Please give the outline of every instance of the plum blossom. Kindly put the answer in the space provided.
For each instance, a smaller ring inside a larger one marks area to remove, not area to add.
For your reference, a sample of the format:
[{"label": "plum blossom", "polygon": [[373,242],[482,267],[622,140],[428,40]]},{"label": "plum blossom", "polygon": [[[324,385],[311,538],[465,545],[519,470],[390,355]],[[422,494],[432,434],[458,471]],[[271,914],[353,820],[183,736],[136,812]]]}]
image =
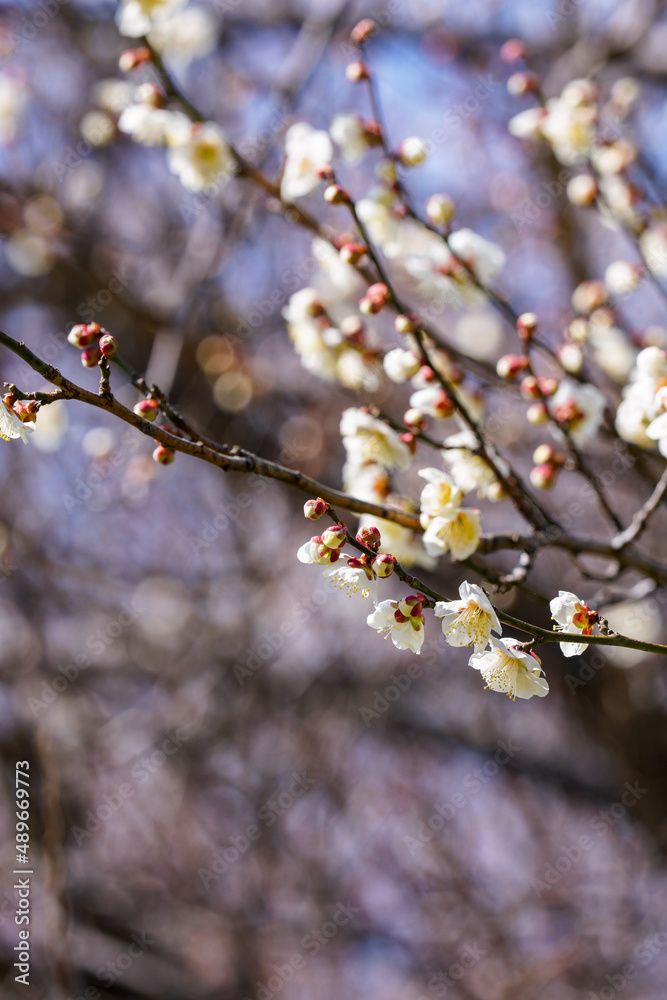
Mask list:
[{"label": "plum blossom", "polygon": [[368,138],[361,118],[357,114],[337,114],[332,120],[329,131],[334,142],[340,147],[343,159],[346,163],[355,164],[362,160],[369,148]]},{"label": "plum blossom", "polygon": [[448,475],[441,470],[433,468],[420,469],[418,474],[427,481],[427,485],[423,488],[420,498],[420,519],[424,529],[436,517],[450,514],[458,507],[464,495]]},{"label": "plum blossom", "polygon": [[424,638],[424,617],[422,609],[425,598],[421,595],[412,595],[399,602],[386,600],[377,605],[375,611],[368,616],[366,624],[380,632],[385,631],[398,649],[409,649],[419,655]]},{"label": "plum blossom", "polygon": [[442,619],[442,629],[448,643],[453,646],[461,646],[474,645],[474,652],[480,652],[487,646],[492,630],[500,636],[502,629],[495,611],[483,589],[476,585],[463,581],[459,589],[460,600],[435,603],[434,614]]},{"label": "plum blossom", "polygon": [[667,377],[667,353],[656,346],[650,346],[639,352],[636,358],[635,368],[630,377],[630,381],[623,391],[623,398],[617,410],[615,422],[616,429],[622,438],[647,449],[655,448],[655,441],[662,437],[661,425],[657,423],[658,437],[654,437],[656,426],[648,435],[648,427],[659,418],[665,408],[663,403],[664,395],[661,391]]},{"label": "plum blossom", "polygon": [[[502,492],[494,470],[485,460],[476,453],[477,442],[474,434],[467,429],[449,437],[444,442],[447,447],[442,456],[451,476],[463,495],[476,490],[478,496],[495,502],[501,497]],[[498,467],[503,475],[509,472],[508,465],[499,457],[495,458]]]},{"label": "plum blossom", "polygon": [[210,54],[216,48],[219,22],[211,11],[201,6],[192,6],[182,11],[178,10],[170,17],[156,20],[148,36],[151,44],[170,61],[182,64],[186,64],[193,60]]},{"label": "plum blossom", "polygon": [[425,531],[423,538],[424,547],[429,555],[437,556],[447,552],[456,560],[465,560],[475,552],[478,546],[481,533],[481,519],[479,511],[471,508],[460,508],[433,518],[429,523]]},{"label": "plum blossom", "polygon": [[187,134],[190,128],[190,123],[186,116],[181,113],[159,108],[147,103],[140,102],[131,104],[123,109],[118,120],[118,127],[121,132],[131,136],[134,141],[147,146],[163,146],[167,144],[171,136],[181,134],[184,129]]},{"label": "plum blossom", "polygon": [[291,202],[310,193],[322,182],[317,169],[328,164],[332,158],[333,148],[329,135],[324,131],[318,131],[305,122],[299,122],[288,128],[285,139],[286,160],[281,185],[281,196],[286,202]]},{"label": "plum blossom", "polygon": [[116,21],[121,34],[131,37],[140,37],[147,34],[151,29],[161,21],[169,18],[184,5],[185,0],[122,0],[116,14]]},{"label": "plum blossom", "polygon": [[542,672],[540,660],[534,655],[524,652],[515,638],[496,639],[490,636],[489,641],[490,650],[473,653],[469,662],[472,667],[480,671],[488,689],[507,694],[512,700],[516,698],[527,699],[533,696],[544,697],[549,691],[548,683]]},{"label": "plum blossom", "polygon": [[342,553],[337,545],[328,545],[325,541],[322,536],[313,536],[310,540],[302,545],[297,552],[297,557],[300,562],[307,564],[328,565],[337,561]]},{"label": "plum blossom", "polygon": [[387,424],[361,409],[349,408],[343,412],[340,425],[340,431],[349,459],[360,465],[371,463],[376,464],[388,469],[396,468],[403,471],[408,468],[411,458],[410,451],[397,432]]},{"label": "plum blossom", "polygon": [[[550,601],[550,607],[553,619],[558,623],[556,627],[558,631],[574,634],[589,635],[593,634],[593,628],[599,619],[598,613],[590,609],[587,605],[583,604],[577,596],[571,592],[559,591],[558,596]],[[560,648],[564,656],[569,657],[582,654],[586,649],[587,643],[560,643]]]},{"label": "plum blossom", "polygon": [[366,559],[353,557],[340,564],[326,568],[323,575],[337,587],[348,592],[349,596],[353,596],[358,593],[363,597],[371,596],[375,604],[377,598],[376,575]]},{"label": "plum blossom", "polygon": [[[376,526],[381,530],[382,540],[379,551],[383,553],[390,553],[403,566],[419,566],[426,569],[433,569],[436,563],[435,559],[425,551],[423,543],[423,535],[399,524],[369,515],[362,515],[359,522],[359,528],[372,525]],[[348,490],[356,496],[361,495],[358,491]]]},{"label": "plum blossom", "polygon": [[33,432],[34,428],[23,422],[13,409],[2,400],[0,403],[0,438],[6,441],[14,439],[21,438],[25,444],[29,433]]},{"label": "plum blossom", "polygon": [[569,431],[573,441],[577,446],[596,434],[600,426],[606,405],[605,397],[596,387],[588,383],[582,384],[566,377],[561,382],[554,396],[549,399],[548,408],[557,421],[565,425]]},{"label": "plum blossom", "polygon": [[219,181],[223,176],[228,177],[234,174],[236,163],[230,147],[222,130],[214,123],[206,122],[192,124],[188,131],[178,135],[172,134],[168,140],[171,146],[168,156],[168,164],[170,171],[176,175],[184,187],[193,192],[200,192]]},{"label": "plum blossom", "polygon": [[452,251],[457,257],[461,258],[483,284],[487,284],[497,275],[504,265],[506,258],[504,253],[500,247],[467,228],[462,228],[449,235],[448,244]]},{"label": "plum blossom", "polygon": [[387,352],[383,360],[384,369],[388,377],[395,383],[400,384],[405,382],[417,373],[421,365],[420,359],[414,351],[397,348]]}]

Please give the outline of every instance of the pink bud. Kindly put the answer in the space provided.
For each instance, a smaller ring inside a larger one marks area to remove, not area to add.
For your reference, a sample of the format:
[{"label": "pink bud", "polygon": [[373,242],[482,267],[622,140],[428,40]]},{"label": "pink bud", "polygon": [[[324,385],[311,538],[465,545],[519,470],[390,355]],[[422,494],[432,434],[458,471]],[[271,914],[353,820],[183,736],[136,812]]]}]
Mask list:
[{"label": "pink bud", "polygon": [[514,96],[522,96],[528,93],[535,93],[539,88],[539,78],[536,74],[529,71],[521,71],[513,74],[508,80],[507,85],[508,92]]},{"label": "pink bud", "polygon": [[367,290],[366,296],[380,309],[385,305],[389,297],[389,291],[387,285],[381,282],[378,282],[371,285]]},{"label": "pink bud", "polygon": [[510,64],[524,59],[525,55],[525,44],[520,39],[510,39],[503,44],[500,50],[501,59],[505,62]]},{"label": "pink bud", "polygon": [[417,444],[414,435],[411,433],[406,432],[399,435],[400,440],[405,444],[413,455],[416,453],[417,448]]},{"label": "pink bud", "polygon": [[90,347],[96,341],[99,331],[99,326],[96,332],[93,328],[93,324],[88,325],[84,324],[76,324],[70,331],[67,337],[69,343],[74,346],[81,349]]},{"label": "pink bud", "polygon": [[140,401],[133,407],[133,411],[150,422],[154,422],[159,410],[159,405],[157,401],[153,399],[145,399]]},{"label": "pink bud", "polygon": [[347,529],[342,523],[326,528],[321,537],[323,544],[332,549],[338,549],[343,546],[347,539]]},{"label": "pink bud", "polygon": [[370,39],[378,30],[376,24],[371,19],[367,18],[358,22],[352,30],[350,37],[353,45],[360,46]]},{"label": "pink bud", "polygon": [[435,410],[439,418],[444,419],[449,419],[456,411],[455,405],[446,392],[443,389],[439,394],[437,400],[434,405]]},{"label": "pink bud", "polygon": [[13,407],[17,400],[17,396],[12,393],[6,393],[2,398],[2,402],[8,410],[12,410]]},{"label": "pink bud", "polygon": [[118,344],[115,338],[112,335],[106,334],[100,338],[99,344],[99,348],[102,354],[106,358],[114,357],[113,356],[116,352]]},{"label": "pink bud", "polygon": [[529,361],[527,357],[514,354],[509,354],[501,357],[498,361],[496,367],[496,371],[499,376],[504,379],[512,379],[525,372],[529,365]]},{"label": "pink bud", "polygon": [[413,407],[407,410],[403,416],[403,423],[417,431],[423,430],[427,425],[427,421],[425,415],[418,409]]},{"label": "pink bud", "polygon": [[534,467],[530,470],[530,481],[535,488],[542,490],[547,490],[552,488],[556,480],[558,471],[558,467],[551,463],[545,463]]},{"label": "pink bud", "polygon": [[130,72],[139,66],[147,62],[151,61],[151,51],[146,47],[143,46],[135,49],[128,49],[123,52],[119,59],[119,67],[122,73]]},{"label": "pink bud", "polygon": [[394,571],[396,560],[391,554],[380,554],[373,560],[372,567],[377,576],[381,578],[389,577]]},{"label": "pink bud", "polygon": [[356,536],[356,541],[373,550],[377,549],[381,543],[381,535],[379,529],[375,526],[363,526],[358,532]]},{"label": "pink bud", "polygon": [[34,401],[25,402],[23,401],[19,401],[14,404],[13,411],[23,423],[31,422],[35,422],[38,410],[38,404]]},{"label": "pink bud", "polygon": [[97,347],[90,347],[83,351],[81,357],[81,361],[84,367],[89,367],[89,368],[97,366],[102,357],[101,350]]},{"label": "pink bud", "polygon": [[342,246],[340,250],[340,257],[345,262],[354,265],[358,263],[367,253],[367,248],[365,245],[358,243],[347,243]]},{"label": "pink bud", "polygon": [[304,506],[304,514],[307,519],[316,520],[325,514],[329,508],[329,504],[321,498],[307,500]]},{"label": "pink bud", "polygon": [[153,452],[152,456],[155,461],[160,464],[165,465],[171,464],[174,460],[175,456],[175,451],[172,449],[163,445],[159,444]]},{"label": "pink bud", "polygon": [[330,164],[321,164],[315,168],[315,172],[320,180],[329,182],[333,181],[335,175],[333,169]]}]

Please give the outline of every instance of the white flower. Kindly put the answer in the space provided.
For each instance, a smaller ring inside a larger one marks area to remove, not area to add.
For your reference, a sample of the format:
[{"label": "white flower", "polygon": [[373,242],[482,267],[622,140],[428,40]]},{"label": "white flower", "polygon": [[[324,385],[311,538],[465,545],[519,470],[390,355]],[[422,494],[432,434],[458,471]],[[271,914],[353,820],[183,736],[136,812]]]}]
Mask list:
[{"label": "white flower", "polygon": [[470,229],[465,228],[456,231],[449,236],[448,242],[452,251],[468,265],[483,284],[490,282],[502,268],[506,259],[505,255],[501,248],[480,236]]},{"label": "white flower", "polygon": [[20,437],[26,444],[28,433],[32,432],[35,428],[22,422],[15,412],[0,401],[0,438],[6,441],[19,438]]},{"label": "white flower", "polygon": [[667,457],[667,413],[662,413],[651,422],[646,429],[646,436],[652,441],[658,441],[658,446],[659,450],[663,456]]},{"label": "white flower", "polygon": [[353,164],[359,163],[366,153],[369,147],[362,120],[355,114],[338,114],[332,120],[329,131],[335,143],[340,147],[344,161]]},{"label": "white flower", "polygon": [[381,247],[386,256],[395,257],[401,250],[400,238],[401,234],[401,223],[388,206],[381,201],[370,198],[358,200],[356,207],[357,214],[367,229],[372,241]]},{"label": "white flower", "polygon": [[522,651],[518,646],[517,640],[513,638],[497,639],[489,637],[490,650],[474,653],[469,661],[471,666],[480,671],[486,683],[487,688],[506,694],[512,699],[518,698],[527,699],[533,696],[544,697],[549,691],[548,683],[542,673],[540,662],[536,657]]},{"label": "white flower", "polygon": [[0,78],[0,146],[10,143],[16,137],[18,119],[27,102],[27,90],[21,80],[12,76],[8,73],[1,73]]},{"label": "white flower", "polygon": [[179,179],[182,185],[190,191],[199,192],[218,182],[221,177],[228,177],[234,174],[236,164],[228,143],[222,130],[215,123],[192,124],[189,136],[170,137],[170,141],[173,145],[168,154],[168,167]]},{"label": "white flower", "polygon": [[367,617],[367,624],[379,632],[386,631],[398,649],[409,649],[419,655],[424,638],[424,616],[422,610],[422,600],[418,597],[413,595],[399,602],[384,601],[377,605],[375,611]]},{"label": "white flower", "polygon": [[546,116],[542,108],[533,108],[521,112],[512,118],[508,124],[508,129],[511,134],[518,138],[538,139],[542,137],[541,126]]},{"label": "white flower", "polygon": [[548,400],[548,408],[558,422],[563,423],[568,429],[575,444],[579,445],[596,433],[600,426],[606,405],[605,396],[592,384],[582,384],[566,378],[562,380],[555,395]]},{"label": "white flower", "polygon": [[156,21],[149,34],[149,41],[167,60],[186,64],[193,60],[210,54],[216,48],[219,23],[212,12],[201,6],[194,6],[178,12],[174,16]]},{"label": "white flower", "polygon": [[[576,595],[570,592],[559,591],[558,596],[550,601],[550,607],[553,619],[557,622],[557,627],[559,631],[575,634],[592,635],[593,627],[598,621],[598,614],[582,603]],[[566,657],[581,655],[586,649],[587,643],[560,643],[560,649]]]},{"label": "white flower", "polygon": [[654,275],[662,278],[667,277],[667,226],[663,224],[651,226],[643,231],[639,237],[640,248],[647,266]]},{"label": "white flower", "polygon": [[375,604],[377,593],[375,575],[370,567],[366,569],[360,559],[352,558],[345,564],[336,565],[324,570],[324,576],[331,581],[337,587],[348,591],[349,596],[354,596],[358,591],[363,598],[371,596]]},{"label": "white flower", "polygon": [[394,382],[398,384],[403,383],[416,374],[421,366],[420,358],[413,351],[397,348],[388,352],[383,359],[383,363],[384,369],[388,377]]},{"label": "white flower", "polygon": [[435,419],[449,419],[453,414],[453,405],[451,400],[443,389],[438,385],[419,389],[410,396],[410,406]]},{"label": "white flower", "polygon": [[423,536],[424,547],[429,555],[438,556],[448,551],[454,560],[462,560],[466,559],[475,552],[479,543],[481,531],[481,519],[479,511],[469,508],[459,508],[447,514],[437,516],[430,521]]},{"label": "white flower", "polygon": [[587,104],[572,106],[569,101],[556,98],[546,102],[546,116],[540,124],[540,132],[551,145],[557,160],[566,165],[573,165],[585,160],[591,151],[594,138],[595,109]]},{"label": "white flower", "polygon": [[450,477],[442,471],[434,468],[425,468],[418,471],[419,476],[427,480],[427,485],[423,488],[420,499],[421,517],[422,526],[427,527],[429,522],[435,517],[448,515],[458,507],[462,499],[463,495]]},{"label": "white flower", "polygon": [[[498,481],[494,471],[486,461],[472,450],[477,446],[474,434],[467,429],[449,437],[444,442],[448,447],[443,453],[443,458],[454,481],[464,495],[475,490],[478,496],[494,501],[498,500]],[[498,457],[496,462],[503,475],[509,472],[507,464]]]},{"label": "white flower", "polygon": [[184,5],[185,0],[122,0],[116,15],[116,20],[120,33],[130,37],[140,37],[147,34],[156,23],[163,19],[168,18]]},{"label": "white flower", "polygon": [[134,141],[146,146],[160,146],[165,145],[176,127],[182,127],[185,123],[189,128],[189,123],[186,117],[180,113],[158,108],[146,103],[137,103],[127,107],[121,112],[118,122],[118,127],[120,131],[132,136]]},{"label": "white flower", "polygon": [[460,600],[447,602],[436,602],[434,610],[435,616],[442,618],[442,629],[448,643],[453,646],[474,645],[475,652],[481,652],[486,646],[492,631],[500,635],[502,628],[492,605],[481,587],[464,581],[459,588]]},{"label": "white flower", "polygon": [[604,282],[610,292],[619,295],[625,295],[630,293],[636,289],[639,285],[642,277],[641,268],[631,263],[624,261],[615,261],[606,268]]},{"label": "white flower", "polygon": [[289,128],[285,137],[286,160],[281,185],[281,196],[287,203],[311,193],[322,181],[316,171],[320,167],[329,163],[332,157],[333,149],[329,135],[323,131],[317,131],[307,123],[299,122]]},{"label": "white flower", "polygon": [[411,459],[411,453],[406,444],[400,439],[399,434],[384,422],[357,408],[349,408],[343,412],[340,425],[340,431],[345,449],[352,460],[359,464],[377,464],[387,469],[396,468],[402,471],[408,469]]}]

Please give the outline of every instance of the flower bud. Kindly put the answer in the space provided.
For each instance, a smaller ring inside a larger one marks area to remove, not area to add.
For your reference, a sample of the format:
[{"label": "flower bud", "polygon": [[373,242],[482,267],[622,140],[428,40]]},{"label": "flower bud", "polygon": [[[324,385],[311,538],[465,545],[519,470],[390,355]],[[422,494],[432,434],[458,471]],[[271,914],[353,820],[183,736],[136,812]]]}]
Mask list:
[{"label": "flower bud", "polygon": [[163,445],[159,444],[153,452],[152,456],[155,462],[164,465],[170,464],[174,461],[175,455],[175,451],[172,449]]},{"label": "flower bud", "polygon": [[12,409],[17,400],[16,394],[8,393],[4,394],[2,398],[2,402],[8,410]]},{"label": "flower bud", "polygon": [[523,342],[529,342],[537,328],[538,324],[538,318],[536,314],[528,312],[520,315],[517,320],[516,325],[520,337]]},{"label": "flower bud", "polygon": [[322,536],[314,536],[310,539],[313,546],[311,553],[314,562],[319,565],[327,565],[338,560],[340,553],[339,549],[335,549],[330,547],[323,542]]},{"label": "flower bud", "polygon": [[329,548],[334,549],[338,549],[343,546],[347,539],[347,530],[344,524],[337,524],[325,529],[321,536],[322,543]]},{"label": "flower bud", "polygon": [[526,413],[526,417],[529,423],[533,425],[540,425],[544,423],[548,420],[548,410],[544,403],[535,403],[528,407]]},{"label": "flower bud", "polygon": [[321,498],[307,500],[304,506],[304,515],[307,519],[316,520],[325,514],[329,508],[329,504]]},{"label": "flower bud", "polygon": [[507,494],[504,486],[499,480],[495,480],[486,488],[486,498],[492,502],[497,502],[505,498]]},{"label": "flower bud", "polygon": [[405,425],[411,428],[415,431],[423,430],[427,424],[427,421],[424,413],[417,408],[413,407],[406,411],[403,417],[403,421]]},{"label": "flower bud", "polygon": [[416,328],[415,322],[409,317],[399,313],[394,320],[394,326],[396,331],[401,334],[407,335],[415,332]]},{"label": "flower bud", "polygon": [[113,357],[116,352],[118,345],[116,340],[112,335],[106,334],[100,338],[99,344],[99,348],[103,357],[108,358]]},{"label": "flower bud", "polygon": [[81,359],[83,366],[91,368],[97,366],[102,357],[101,350],[97,347],[89,347],[82,352]]},{"label": "flower bud", "polygon": [[98,335],[99,326],[96,332],[93,328],[93,324],[78,324],[72,327],[67,337],[68,342],[75,347],[82,349],[90,347],[95,341]]},{"label": "flower bud", "polygon": [[560,346],[557,350],[557,357],[564,370],[571,374],[579,374],[583,366],[583,355],[580,347],[575,343],[569,342]]},{"label": "flower bud", "polygon": [[381,578],[389,577],[394,571],[396,560],[392,555],[384,553],[377,556],[372,563],[372,567],[377,576]]},{"label": "flower bud", "polygon": [[359,46],[369,40],[378,29],[375,23],[371,19],[367,18],[358,22],[352,30],[350,37],[353,45]]},{"label": "flower bud", "polygon": [[504,379],[512,379],[525,372],[529,365],[529,361],[527,357],[513,354],[508,354],[499,359],[496,366],[496,371],[499,376]]},{"label": "flower bud", "polygon": [[542,490],[547,490],[552,488],[556,481],[558,471],[558,467],[551,463],[546,463],[532,468],[529,476],[531,483],[535,488]]},{"label": "flower bud", "polygon": [[500,53],[501,59],[505,62],[509,64],[525,59],[525,44],[520,39],[510,39],[501,46]]},{"label": "flower bud", "polygon": [[36,401],[19,401],[14,404],[13,409],[14,412],[23,423],[35,422],[39,406]]},{"label": "flower bud", "polygon": [[415,438],[413,434],[408,432],[404,432],[399,435],[400,440],[405,444],[413,455],[416,453],[417,448],[417,444]]},{"label": "flower bud", "polygon": [[348,81],[352,83],[358,83],[369,79],[368,69],[365,63],[359,60],[351,63],[346,67],[345,74]]},{"label": "flower bud", "polygon": [[422,139],[415,137],[411,137],[402,141],[399,145],[397,150],[398,158],[402,165],[408,167],[412,167],[420,165],[426,159],[427,153],[426,146]]},{"label": "flower bud", "polygon": [[577,312],[585,314],[589,314],[604,304],[607,299],[607,290],[603,282],[599,281],[583,281],[575,290],[572,296],[572,305]]},{"label": "flower bud", "polygon": [[535,73],[528,71],[520,71],[511,75],[507,82],[507,88],[509,93],[513,96],[517,97],[536,92],[539,88],[539,78]]},{"label": "flower bud", "polygon": [[595,177],[589,174],[581,174],[571,179],[567,184],[566,189],[567,197],[572,204],[581,207],[588,207],[594,203],[598,193],[598,185]]},{"label": "flower bud", "polygon": [[359,302],[359,308],[362,313],[367,315],[379,313],[386,303],[389,296],[389,292],[387,287],[383,282],[378,282],[369,287],[366,294]]},{"label": "flower bud", "polygon": [[133,412],[141,416],[149,422],[154,422],[159,410],[159,405],[157,401],[153,399],[145,399],[138,402],[133,408]]},{"label": "flower bud", "polygon": [[345,243],[339,251],[341,260],[347,263],[354,265],[358,263],[367,253],[367,248],[364,244],[358,243]]},{"label": "flower bud", "polygon": [[543,465],[554,460],[557,453],[552,445],[544,443],[536,448],[533,453],[533,462],[537,465]]},{"label": "flower bud", "polygon": [[381,543],[381,535],[379,529],[375,526],[363,526],[358,532],[356,536],[356,541],[375,551]]},{"label": "flower bud", "polygon": [[145,63],[151,61],[151,52],[147,47],[143,46],[138,48],[125,50],[121,55],[119,59],[119,69],[124,73],[128,73]]},{"label": "flower bud", "polygon": [[340,204],[349,203],[350,199],[348,194],[343,187],[337,184],[331,184],[324,190],[324,198],[327,203],[332,204]]},{"label": "flower bud", "polygon": [[610,292],[617,295],[625,295],[630,293],[638,287],[642,279],[644,273],[642,267],[639,265],[623,261],[616,261],[608,266],[605,272],[605,283]]},{"label": "flower bud", "polygon": [[434,194],[426,201],[426,212],[428,220],[436,225],[447,225],[455,215],[456,209],[454,200],[448,194]]},{"label": "flower bud", "polygon": [[329,164],[321,164],[315,167],[315,173],[320,180],[328,182],[332,182],[334,179],[334,172],[332,166]]},{"label": "flower bud", "polygon": [[433,406],[438,418],[441,419],[448,419],[453,416],[456,411],[456,406],[445,391],[443,389],[439,394]]}]

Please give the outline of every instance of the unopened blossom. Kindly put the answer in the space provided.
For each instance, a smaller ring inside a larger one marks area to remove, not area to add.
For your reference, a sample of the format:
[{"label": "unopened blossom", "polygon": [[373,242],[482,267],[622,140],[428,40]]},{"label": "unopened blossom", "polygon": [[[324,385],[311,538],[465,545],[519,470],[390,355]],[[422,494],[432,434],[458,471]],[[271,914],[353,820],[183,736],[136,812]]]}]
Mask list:
[{"label": "unopened blossom", "polygon": [[[648,424],[646,428],[646,436],[652,441],[657,441],[659,450],[663,456],[667,457],[667,412],[663,412]],[[664,402],[667,403],[667,398]]]},{"label": "unopened blossom", "polygon": [[481,516],[478,510],[470,508],[458,508],[434,518],[429,522],[423,537],[424,546],[428,554],[436,556],[449,552],[454,560],[465,560],[477,550],[481,533]]},{"label": "unopened blossom", "polygon": [[326,565],[337,561],[341,555],[340,549],[331,547],[325,544],[321,536],[313,536],[310,540],[302,545],[297,552],[297,557],[299,561],[305,564],[311,564]]},{"label": "unopened blossom", "polygon": [[367,617],[367,624],[379,632],[386,632],[391,638],[394,645],[399,649],[409,649],[419,655],[424,638],[424,617],[422,607],[423,598],[419,595],[413,595],[399,602],[386,600],[377,605],[375,611]]},{"label": "unopened blossom", "polygon": [[369,148],[369,144],[363,120],[357,115],[344,113],[336,115],[331,122],[329,130],[331,137],[339,147],[344,161],[351,164],[356,164],[362,160]]},{"label": "unopened blossom", "polygon": [[427,569],[433,569],[436,564],[436,559],[425,551],[422,534],[409,528],[387,520],[377,518],[370,515],[362,515],[359,523],[361,528],[370,525],[375,525],[380,529],[382,538],[380,549],[381,553],[390,553],[404,567],[418,566]]},{"label": "unopened blossom", "polygon": [[535,655],[524,652],[516,639],[510,637],[498,639],[489,637],[489,650],[474,653],[470,659],[470,666],[480,671],[488,689],[506,694],[513,700],[517,698],[528,699],[533,696],[544,697],[549,691],[548,683],[542,672],[541,663]]},{"label": "unopened blossom", "polygon": [[417,137],[411,137],[404,140],[400,143],[397,151],[399,160],[403,166],[412,167],[419,165],[426,159],[427,153],[426,145],[423,140]]},{"label": "unopened blossom", "polygon": [[352,460],[360,464],[373,463],[388,469],[396,468],[403,471],[409,467],[411,456],[410,450],[396,431],[383,421],[360,409],[348,408],[343,412],[340,425],[340,431],[345,449]]},{"label": "unopened blossom", "polygon": [[118,120],[118,127],[121,132],[131,136],[135,142],[148,146],[163,146],[167,144],[172,136],[189,136],[191,124],[184,114],[156,107],[146,103],[136,103],[128,106],[122,111]]},{"label": "unopened blossom", "polygon": [[486,647],[492,631],[499,635],[503,632],[496,613],[487,596],[481,587],[464,581],[459,588],[460,599],[456,601],[440,602],[435,603],[434,614],[442,620],[442,628],[447,642],[453,646],[463,646],[474,645],[474,652],[480,652]]},{"label": "unopened blossom", "polygon": [[455,405],[444,389],[438,384],[433,386],[417,390],[410,397],[410,406],[415,409],[435,419],[445,420],[451,418],[456,410]]},{"label": "unopened blossom", "polygon": [[383,359],[383,367],[390,380],[398,384],[403,383],[413,376],[418,372],[421,365],[420,359],[413,351],[397,348],[388,352]]},{"label": "unopened blossom", "polygon": [[606,405],[605,397],[596,387],[588,383],[582,384],[566,378],[561,382],[557,391],[548,402],[549,410],[558,422],[566,426],[575,444],[579,445],[597,433],[601,423]]},{"label": "unopened blossom", "polygon": [[580,207],[586,207],[591,205],[595,202],[598,192],[598,186],[595,177],[589,174],[584,173],[571,178],[566,187],[566,193],[570,202]]},{"label": "unopened blossom", "polygon": [[10,405],[3,399],[0,403],[0,438],[6,441],[14,439],[21,438],[25,444],[27,442],[28,433],[32,432],[34,428],[23,422]]},{"label": "unopened blossom", "polygon": [[314,499],[310,499],[304,503],[304,515],[307,519],[316,520],[325,514],[329,508],[329,503],[320,497]]},{"label": "unopened blossom", "polygon": [[532,108],[521,112],[512,118],[508,124],[508,131],[517,138],[526,139],[537,139],[542,138],[542,126],[545,121],[547,116],[545,111],[541,108]]},{"label": "unopened blossom", "polygon": [[206,122],[202,124],[196,123],[190,127],[189,135],[170,139],[171,147],[168,154],[168,167],[179,179],[182,185],[190,191],[200,192],[234,174],[236,163],[223,131],[214,123]]},{"label": "unopened blossom", "polygon": [[[574,594],[570,592],[559,591],[558,596],[550,601],[550,609],[559,631],[571,634],[591,635],[599,619],[598,613],[593,611]],[[560,649],[566,657],[581,655],[586,649],[587,643],[560,643]]]},{"label": "unopened blossom", "polygon": [[330,163],[333,153],[333,146],[327,132],[315,129],[306,122],[298,122],[288,129],[285,138],[285,146],[286,158],[281,185],[281,196],[286,202],[291,202],[310,193],[317,188],[322,181],[317,169]]},{"label": "unopened blossom", "polygon": [[145,35],[162,20],[169,18],[185,4],[186,0],[122,0],[116,14],[116,20],[120,33],[130,37],[141,37]]},{"label": "unopened blossom", "polygon": [[502,268],[506,259],[504,252],[500,247],[469,229],[464,228],[454,232],[449,236],[448,243],[452,251],[468,265],[483,284],[490,282]]},{"label": "unopened blossom", "polygon": [[456,206],[454,200],[448,194],[435,194],[430,196],[426,203],[426,213],[429,220],[436,225],[447,225],[455,215],[456,211]]},{"label": "unopened blossom", "polygon": [[463,495],[461,491],[455,484],[452,478],[443,471],[435,468],[426,468],[419,470],[419,476],[427,481],[427,485],[423,488],[420,498],[420,521],[425,529],[433,518],[448,515],[460,505]]},{"label": "unopened blossom", "polygon": [[379,245],[387,257],[396,257],[402,250],[401,244],[402,226],[400,221],[392,212],[389,206],[380,199],[373,197],[367,197],[358,201],[356,205],[356,211],[359,218],[367,229],[373,243]]},{"label": "unopened blossom", "polygon": [[647,266],[654,275],[660,278],[667,278],[667,226],[663,223],[650,226],[643,231],[639,237],[640,248]]}]

